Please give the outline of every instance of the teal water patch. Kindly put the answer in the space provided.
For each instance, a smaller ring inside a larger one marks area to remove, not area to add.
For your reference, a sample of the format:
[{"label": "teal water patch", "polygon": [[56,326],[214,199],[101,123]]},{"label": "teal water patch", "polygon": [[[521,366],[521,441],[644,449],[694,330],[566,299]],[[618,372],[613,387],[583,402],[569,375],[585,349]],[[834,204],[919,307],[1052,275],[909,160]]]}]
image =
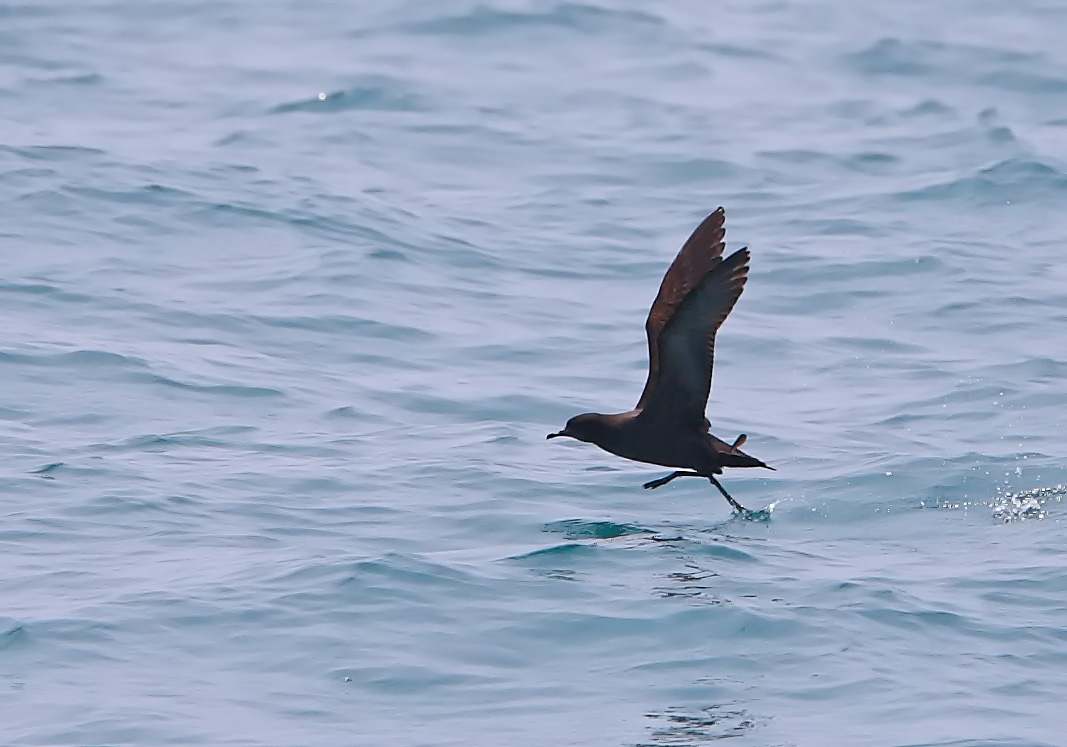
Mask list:
[{"label": "teal water patch", "polygon": [[607,539],[629,535],[649,533],[650,530],[627,524],[618,524],[606,521],[585,521],[578,519],[568,519],[549,523],[544,526],[546,531],[565,535],[570,539]]}]

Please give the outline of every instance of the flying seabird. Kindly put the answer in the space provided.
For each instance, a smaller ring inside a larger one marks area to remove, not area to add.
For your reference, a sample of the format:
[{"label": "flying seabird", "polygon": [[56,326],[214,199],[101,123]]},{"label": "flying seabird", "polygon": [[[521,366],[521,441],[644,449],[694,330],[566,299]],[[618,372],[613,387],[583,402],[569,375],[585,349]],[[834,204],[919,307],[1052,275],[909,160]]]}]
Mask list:
[{"label": "flying seabird", "polygon": [[748,437],[742,433],[731,445],[710,434],[710,424],[705,414],[712,372],[715,334],[740,297],[747,278],[750,254],[746,246],[723,260],[725,212],[721,206],[701,222],[679,252],[665,274],[646,321],[650,369],[640,400],[633,411],[615,414],[584,413],[571,418],[561,432],[549,434],[547,439],[564,436],[595,444],[606,451],[628,459],[682,470],[644,484],[646,490],[660,487],[681,476],[706,477],[740,514],[747,511],[727,493],[714,475],[723,473],[723,467],[756,467],[773,468],[739,450]]}]

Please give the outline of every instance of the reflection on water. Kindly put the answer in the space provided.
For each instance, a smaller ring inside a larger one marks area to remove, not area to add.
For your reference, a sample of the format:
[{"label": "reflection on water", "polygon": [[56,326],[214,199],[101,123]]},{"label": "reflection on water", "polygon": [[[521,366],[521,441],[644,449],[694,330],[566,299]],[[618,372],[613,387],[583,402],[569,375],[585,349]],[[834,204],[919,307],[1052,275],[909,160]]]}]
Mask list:
[{"label": "reflection on water", "polygon": [[668,583],[657,587],[655,590],[658,595],[665,598],[679,597],[716,605],[728,602],[714,593],[714,582],[708,582],[709,579],[717,578],[719,574],[709,569],[703,568],[693,563],[686,563],[685,570],[668,573],[664,577]]},{"label": "reflection on water", "polygon": [[650,712],[645,715],[654,722],[649,725],[650,734],[647,741],[639,743],[639,747],[654,745],[671,745],[676,747],[705,744],[709,742],[741,736],[760,725],[761,720],[743,709],[737,709],[724,705],[714,705],[696,709],[669,708],[661,712]]}]

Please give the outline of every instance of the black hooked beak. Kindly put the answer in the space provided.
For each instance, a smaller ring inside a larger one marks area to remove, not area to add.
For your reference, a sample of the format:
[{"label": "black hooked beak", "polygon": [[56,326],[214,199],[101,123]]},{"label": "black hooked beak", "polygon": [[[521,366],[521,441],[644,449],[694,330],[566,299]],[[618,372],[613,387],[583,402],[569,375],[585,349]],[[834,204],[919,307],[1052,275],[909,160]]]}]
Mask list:
[{"label": "black hooked beak", "polygon": [[550,439],[558,437],[565,437],[571,435],[564,431],[560,431],[560,432],[548,434],[545,439]]}]

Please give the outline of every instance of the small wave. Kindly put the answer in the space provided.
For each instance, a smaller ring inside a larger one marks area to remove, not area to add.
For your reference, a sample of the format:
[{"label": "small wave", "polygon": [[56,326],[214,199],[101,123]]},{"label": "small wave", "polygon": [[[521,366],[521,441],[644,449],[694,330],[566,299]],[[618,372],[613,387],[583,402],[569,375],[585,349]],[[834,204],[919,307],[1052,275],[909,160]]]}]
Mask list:
[{"label": "small wave", "polygon": [[588,545],[574,542],[569,542],[549,547],[542,548],[509,557],[508,560],[525,560],[555,558],[553,559],[580,557],[588,555],[595,552],[595,548]]},{"label": "small wave", "polygon": [[184,190],[159,184],[150,183],[127,189],[106,189],[99,187],[66,187],[63,192],[96,200],[144,206],[172,204],[174,201],[191,203],[196,199],[194,194]]},{"label": "small wave", "polygon": [[49,84],[84,86],[92,86],[99,85],[105,82],[105,78],[101,75],[96,73],[79,74],[59,76],[46,81]]},{"label": "small wave", "polygon": [[994,65],[1014,65],[1038,61],[1038,56],[992,47],[952,44],[922,40],[903,40],[889,37],[880,39],[863,50],[845,55],[844,60],[856,69],[867,74],[911,76],[926,76],[938,72],[967,74],[971,71]]},{"label": "small wave", "polygon": [[759,559],[753,555],[745,551],[725,544],[721,542],[712,542],[690,547],[690,552],[695,556],[710,557],[722,560],[736,561],[747,563],[760,563]]},{"label": "small wave", "polygon": [[83,303],[93,301],[93,297],[83,294],[70,292],[52,284],[36,282],[12,282],[8,283],[0,282],[0,293],[13,293],[46,296],[62,301]]},{"label": "small wave", "polygon": [[754,59],[782,61],[782,56],[773,50],[754,46],[748,47],[732,43],[714,42],[695,44],[696,48],[704,49],[714,54],[724,57],[748,60]]},{"label": "small wave", "polygon": [[339,315],[312,317],[251,317],[256,321],[271,327],[302,330],[397,341],[426,343],[436,339],[434,335],[419,328],[394,324],[358,317]]},{"label": "small wave", "polygon": [[865,75],[916,77],[930,77],[961,80],[975,85],[990,87],[1013,93],[1048,94],[1061,94],[1067,92],[1067,72],[1061,69],[1059,74],[1046,72],[1050,62],[1039,55],[988,46],[961,45],[921,40],[902,40],[894,38],[884,38],[863,50],[844,56],[845,63]]},{"label": "small wave", "polygon": [[100,367],[108,367],[130,369],[142,369],[147,368],[147,363],[138,358],[100,350],[81,350],[65,353],[56,353],[48,351],[21,353],[5,351],[0,351],[0,361],[5,361],[30,365],[67,367],[71,368]]},{"label": "small wave", "polygon": [[905,119],[909,119],[921,117],[935,117],[942,118],[954,113],[955,109],[945,102],[935,99],[926,99],[918,103],[899,111],[898,116]]},{"label": "small wave", "polygon": [[627,524],[619,524],[608,521],[598,521],[590,522],[577,519],[568,519],[549,523],[545,525],[545,531],[562,534],[570,539],[607,539],[634,534],[648,533],[651,531],[640,527]]},{"label": "small wave", "polygon": [[488,686],[499,682],[495,677],[468,672],[442,672],[430,666],[418,665],[393,664],[387,667],[348,667],[335,670],[331,674],[334,678],[347,682],[356,682],[362,688],[385,693],[394,696],[398,693],[408,694],[425,692],[429,698],[438,692],[464,690],[480,686]]},{"label": "small wave", "polygon": [[1067,75],[1061,77],[1046,75],[1029,71],[1019,70],[1003,70],[990,73],[980,78],[980,82],[990,86],[1014,92],[1027,92],[1039,94],[1060,94],[1067,93]]},{"label": "small wave", "polygon": [[188,434],[171,434],[167,435],[153,434],[144,434],[126,438],[119,441],[98,445],[101,449],[124,451],[137,451],[149,449],[156,447],[181,446],[185,445],[192,446],[219,446],[224,445],[220,441],[213,439],[193,436]]},{"label": "small wave", "polygon": [[703,183],[709,180],[720,180],[739,179],[743,170],[735,164],[724,160],[711,158],[684,158],[647,161],[643,164],[636,162],[637,165],[643,165],[650,182],[666,184]]},{"label": "small wave", "polygon": [[54,479],[54,477],[51,473],[66,465],[62,462],[53,462],[38,468],[29,472],[44,479]]},{"label": "small wave", "polygon": [[241,397],[281,397],[285,396],[283,392],[275,388],[232,384],[200,384],[183,381],[160,374],[145,374],[146,379],[151,382],[161,384],[165,386],[190,391],[218,395]]},{"label": "small wave", "polygon": [[326,412],[325,417],[333,419],[365,421],[372,421],[377,419],[373,415],[365,411],[350,405],[332,409]]},{"label": "small wave", "polygon": [[82,350],[55,356],[55,360],[62,363],[80,366],[100,366],[107,367],[116,366],[126,368],[130,367],[143,368],[147,366],[146,362],[136,357],[98,350]]},{"label": "small wave", "polygon": [[20,147],[0,145],[0,152],[4,152],[19,156],[28,160],[58,162],[82,159],[88,156],[98,156],[105,155],[105,151],[89,147],[48,145],[44,146],[20,146]]},{"label": "small wave", "polygon": [[410,248],[398,239],[361,223],[352,221],[348,216],[324,215],[305,210],[289,209],[271,209],[262,205],[256,206],[234,202],[197,201],[194,217],[200,221],[207,221],[215,225],[242,228],[251,223],[283,224],[289,227],[301,228],[320,235],[349,240],[355,238],[375,247],[388,246]]},{"label": "small wave", "polygon": [[477,577],[456,565],[437,563],[420,556],[389,552],[377,558],[343,562],[311,562],[277,576],[273,581],[284,587],[295,584],[302,588],[316,589],[324,601],[331,597],[333,590],[345,588],[346,593],[366,597],[370,595],[383,599],[398,598],[415,599],[423,592],[434,592],[443,589],[473,591],[479,584]]},{"label": "small wave", "polygon": [[975,203],[988,204],[1001,204],[1019,202],[1028,199],[1046,199],[1053,198],[1059,201],[1067,190],[1067,173],[1037,160],[1016,158],[1010,158],[977,170],[969,174],[916,189],[897,193],[893,198],[905,202],[928,201],[949,201],[962,200],[972,207]]},{"label": "small wave", "polygon": [[605,8],[579,3],[562,3],[544,12],[521,12],[505,11],[480,5],[465,14],[443,17],[429,21],[409,23],[402,27],[405,31],[426,34],[473,36],[486,36],[504,33],[518,32],[522,33],[544,28],[593,33],[624,28],[660,28],[665,25],[663,19],[645,12]]},{"label": "small wave", "polygon": [[28,644],[28,634],[24,626],[16,624],[9,623],[10,626],[0,632],[0,651],[4,651],[9,652]]},{"label": "small wave", "polygon": [[1007,737],[1009,738],[985,739],[968,739],[930,742],[910,743],[903,747],[1057,747],[1051,743],[1035,741],[1031,739]]},{"label": "small wave", "polygon": [[299,112],[325,114],[357,110],[405,112],[428,111],[431,107],[425,97],[409,90],[405,90],[405,82],[396,79],[383,77],[368,79],[346,89],[329,92],[321,92],[314,96],[293,102],[278,105],[269,111],[273,114],[281,114]]},{"label": "small wave", "polygon": [[98,645],[111,643],[116,626],[96,620],[72,618],[45,619],[20,623],[8,618],[0,623],[5,629],[0,630],[0,650],[10,651],[14,649],[42,646],[53,646],[58,650],[64,650],[68,660],[76,649],[80,655],[85,656],[92,650],[94,658],[102,658]]}]

